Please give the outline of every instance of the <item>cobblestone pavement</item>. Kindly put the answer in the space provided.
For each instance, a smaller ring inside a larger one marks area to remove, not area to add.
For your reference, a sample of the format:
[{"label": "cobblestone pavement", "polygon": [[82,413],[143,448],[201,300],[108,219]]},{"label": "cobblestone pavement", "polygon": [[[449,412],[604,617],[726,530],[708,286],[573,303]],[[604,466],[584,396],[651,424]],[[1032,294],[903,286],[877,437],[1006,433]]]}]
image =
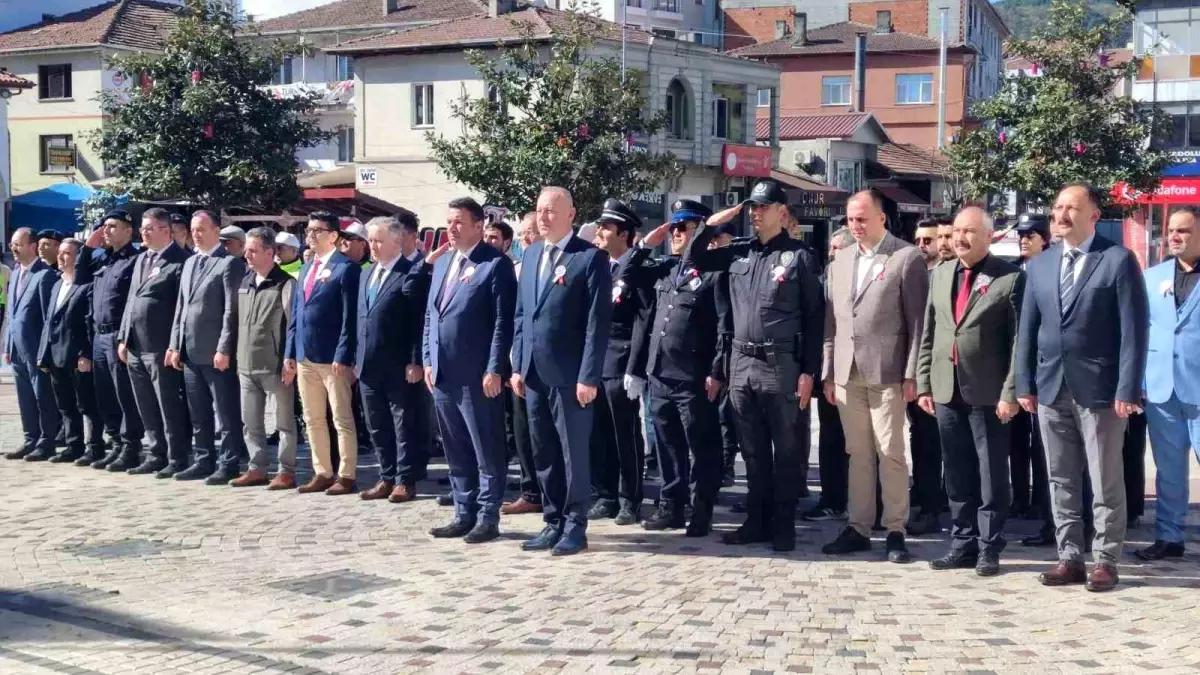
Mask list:
[{"label": "cobblestone pavement", "polygon": [[[924,562],[905,567],[883,563],[880,540],[872,553],[835,560],[818,553],[841,524],[804,525],[798,550],[783,556],[761,547],[729,548],[717,542],[597,523],[589,530],[591,550],[567,560],[519,552],[518,540],[540,529],[537,515],[504,519],[504,540],[478,546],[432,540],[425,532],[450,516],[430,498],[404,505],[179,483],[62,466],[0,460],[0,673],[448,673],[535,673],[1130,672],[1196,673],[1200,668],[1200,556],[1169,564],[1124,564],[1119,590],[1107,595],[1040,587],[1034,578],[1053,552],[1009,547],[1001,576],[983,581],[968,571],[933,573]],[[0,445],[14,448],[19,426],[11,386],[0,386]],[[916,539],[913,550],[924,561],[941,553],[944,538]],[[1025,520],[1009,527],[1012,534],[1030,533],[1035,524]],[[1131,537],[1140,544],[1153,535],[1145,523]],[[721,508],[720,526],[727,529],[738,517]],[[420,486],[429,497],[444,489],[431,480]],[[1199,514],[1194,512],[1190,536],[1196,549]]]}]

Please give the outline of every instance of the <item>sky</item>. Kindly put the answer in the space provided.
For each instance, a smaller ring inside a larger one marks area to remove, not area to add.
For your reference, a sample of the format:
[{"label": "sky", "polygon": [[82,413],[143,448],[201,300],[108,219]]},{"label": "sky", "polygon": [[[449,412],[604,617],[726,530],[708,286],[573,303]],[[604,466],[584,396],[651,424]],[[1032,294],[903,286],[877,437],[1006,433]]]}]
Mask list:
[{"label": "sky", "polygon": [[[0,0],[0,33],[41,21],[43,13],[60,15],[100,4],[105,0]],[[244,11],[258,19],[264,19],[294,12],[329,3],[333,0],[238,0]]]}]

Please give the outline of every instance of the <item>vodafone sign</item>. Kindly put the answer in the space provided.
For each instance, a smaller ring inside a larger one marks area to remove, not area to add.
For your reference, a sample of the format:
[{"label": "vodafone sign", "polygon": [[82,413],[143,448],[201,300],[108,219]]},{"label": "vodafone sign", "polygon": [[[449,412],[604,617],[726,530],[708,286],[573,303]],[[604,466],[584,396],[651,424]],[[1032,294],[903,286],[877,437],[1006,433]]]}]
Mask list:
[{"label": "vodafone sign", "polygon": [[1112,194],[1116,202],[1123,204],[1200,204],[1200,179],[1192,178],[1162,179],[1159,186],[1151,193],[1147,194],[1137,190],[1124,183],[1117,183],[1112,190]]}]

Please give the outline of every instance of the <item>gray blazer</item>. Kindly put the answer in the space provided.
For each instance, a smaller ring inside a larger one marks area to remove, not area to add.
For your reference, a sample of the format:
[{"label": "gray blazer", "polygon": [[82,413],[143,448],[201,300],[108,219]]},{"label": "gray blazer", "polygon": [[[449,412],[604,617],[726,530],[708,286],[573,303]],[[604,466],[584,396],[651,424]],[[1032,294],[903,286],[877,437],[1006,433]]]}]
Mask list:
[{"label": "gray blazer", "polygon": [[210,257],[198,253],[188,258],[184,264],[180,278],[180,290],[171,332],[170,349],[180,352],[186,362],[199,366],[212,366],[214,354],[220,352],[233,358],[236,354],[238,298],[237,291],[245,275],[245,267],[242,259],[231,256],[221,246]]},{"label": "gray blazer", "polygon": [[915,380],[928,288],[928,278],[925,260],[917,248],[900,240],[889,232],[880,243],[872,265],[857,296],[853,292],[857,245],[841,249],[828,267],[826,289],[827,300],[822,379],[845,386],[854,365],[868,383],[877,386],[899,385],[906,379]]}]

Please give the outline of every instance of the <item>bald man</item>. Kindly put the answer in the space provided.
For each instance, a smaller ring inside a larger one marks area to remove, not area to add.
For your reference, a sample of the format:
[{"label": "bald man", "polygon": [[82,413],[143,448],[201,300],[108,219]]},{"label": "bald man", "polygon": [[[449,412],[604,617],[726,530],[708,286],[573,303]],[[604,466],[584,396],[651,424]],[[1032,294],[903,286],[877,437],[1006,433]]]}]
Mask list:
[{"label": "bald man", "polygon": [[994,222],[981,208],[967,207],[953,221],[952,245],[958,261],[938,266],[932,273],[917,370],[918,404],[923,413],[936,417],[952,517],[950,552],[929,564],[936,570],[974,568],[978,577],[995,576],[999,571],[999,557],[1005,545],[1003,528],[1011,497],[1008,471],[1009,423],[1020,409],[1014,392],[1014,346],[1024,286],[1023,274],[1018,267],[989,254]]}]

